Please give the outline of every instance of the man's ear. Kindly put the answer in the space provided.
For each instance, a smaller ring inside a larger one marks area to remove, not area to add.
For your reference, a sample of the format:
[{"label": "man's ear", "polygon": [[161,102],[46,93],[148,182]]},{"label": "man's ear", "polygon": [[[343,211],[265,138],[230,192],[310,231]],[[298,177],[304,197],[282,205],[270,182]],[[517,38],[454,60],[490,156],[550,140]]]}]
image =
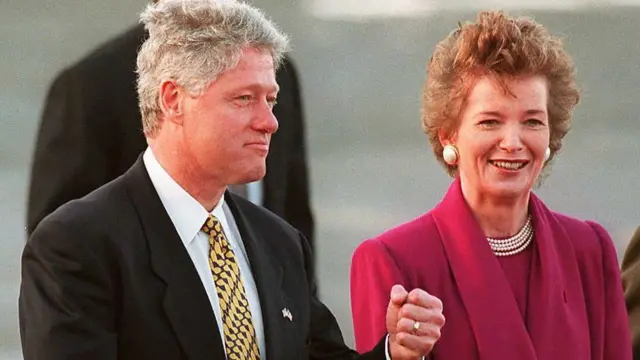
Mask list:
[{"label": "man's ear", "polygon": [[166,80],[161,85],[159,96],[159,104],[165,119],[181,125],[182,120],[181,116],[183,112],[184,100],[186,93],[185,89],[173,80]]}]

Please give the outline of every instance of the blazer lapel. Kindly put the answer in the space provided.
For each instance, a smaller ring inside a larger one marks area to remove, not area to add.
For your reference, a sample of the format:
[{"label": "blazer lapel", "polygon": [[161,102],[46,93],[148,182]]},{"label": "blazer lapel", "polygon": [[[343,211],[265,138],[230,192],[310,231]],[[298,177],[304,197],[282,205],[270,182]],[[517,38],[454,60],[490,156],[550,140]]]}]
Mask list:
[{"label": "blazer lapel", "polygon": [[550,359],[587,358],[588,354],[576,357],[581,348],[589,349],[588,327],[582,283],[573,246],[568,235],[552,213],[533,193],[530,200],[535,232],[535,250],[531,267],[530,288],[528,302],[527,321],[529,332],[539,358]]},{"label": "blazer lapel", "polygon": [[[266,344],[267,359],[279,359],[292,358],[284,353],[288,348],[282,345],[291,342],[290,336],[284,328],[283,309],[287,307],[285,294],[282,290],[283,273],[279,260],[273,253],[268,245],[269,229],[260,228],[249,216],[235,200],[235,196],[227,192],[225,198],[229,207],[233,214],[245,246],[260,299]],[[238,199],[239,203],[245,199]]]},{"label": "blazer lapel", "polygon": [[433,217],[441,237],[452,272],[473,329],[479,350],[480,358],[485,360],[508,359],[533,360],[537,359],[534,349],[517,306],[513,293],[500,265],[491,250],[481,230],[462,195],[459,179],[457,177],[442,201],[433,211]]},{"label": "blazer lapel", "polygon": [[224,350],[213,310],[193,263],[162,204],[145,168],[140,156],[126,176],[130,177],[129,193],[138,212],[143,231],[148,243],[152,270],[167,284],[163,303],[166,314],[183,348],[189,359],[198,360],[225,359]]}]

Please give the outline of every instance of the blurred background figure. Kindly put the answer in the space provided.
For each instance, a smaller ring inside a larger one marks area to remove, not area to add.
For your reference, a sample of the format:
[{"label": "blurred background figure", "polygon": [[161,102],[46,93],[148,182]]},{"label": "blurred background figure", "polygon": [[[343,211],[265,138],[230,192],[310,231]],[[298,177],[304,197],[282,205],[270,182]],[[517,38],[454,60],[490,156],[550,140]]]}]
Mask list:
[{"label": "blurred background figure", "polygon": [[632,336],[633,348],[633,355],[636,360],[640,360],[640,228],[639,226],[631,238],[623,257],[622,264],[622,278],[624,289],[624,293]]},{"label": "blurred background figure", "polygon": [[[420,92],[424,79],[424,66],[435,45],[456,22],[474,19],[477,9],[496,8],[506,4],[510,13],[530,15],[556,33],[565,36],[566,46],[576,62],[582,97],[573,117],[575,127],[566,138],[561,157],[537,193],[550,208],[579,218],[596,220],[610,232],[620,257],[638,224],[637,185],[640,181],[640,122],[638,116],[640,73],[640,49],[635,42],[640,16],[640,0],[570,1],[560,9],[557,1],[540,1],[515,8],[519,2],[455,0],[448,1],[253,0],[292,37],[292,53],[303,92],[309,183],[315,225],[317,272],[324,302],[335,314],[347,340],[353,342],[351,311],[349,304],[349,266],[352,253],[361,240],[413,218],[439,202],[450,181],[430,152],[419,122]],[[25,239],[28,192],[34,149],[48,89],[61,69],[67,69],[97,46],[129,29],[148,0],[82,1],[63,0],[53,1],[0,1],[0,27],[3,33],[1,74],[5,85],[0,92],[0,117],[3,126],[0,135],[0,229],[4,237],[0,259],[0,359],[20,359],[16,300],[20,275],[19,261]]]}]

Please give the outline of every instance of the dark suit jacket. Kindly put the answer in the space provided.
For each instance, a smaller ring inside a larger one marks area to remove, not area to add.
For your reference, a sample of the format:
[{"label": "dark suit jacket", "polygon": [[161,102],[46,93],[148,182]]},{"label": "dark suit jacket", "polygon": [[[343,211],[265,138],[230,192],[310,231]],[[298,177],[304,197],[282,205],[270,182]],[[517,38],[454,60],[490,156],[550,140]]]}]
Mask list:
[{"label": "dark suit jacket", "polygon": [[[42,218],[67,201],[81,197],[125,172],[146,147],[137,100],[135,66],[138,49],[147,35],[140,24],[104,45],[77,64],[62,72],[55,80],[48,94],[37,139],[32,168],[28,205],[27,226],[29,235]],[[277,72],[277,80],[280,90],[274,113],[280,124],[278,132],[273,135],[267,161],[267,173],[263,181],[264,199],[263,205],[301,231],[313,246],[314,225],[310,208],[306,159],[305,138],[300,90],[295,68],[288,58]]]},{"label": "dark suit jacket", "polygon": [[[158,196],[141,159],[121,177],[81,199],[65,204],[41,222],[27,242],[22,259],[22,279],[19,302],[20,328],[25,360],[100,359],[136,360],[181,359],[201,360],[224,359],[223,347],[211,305],[194,266]],[[310,249],[301,233],[269,211],[227,192],[228,203],[238,225],[255,279],[261,305],[266,339],[267,359],[276,360],[299,359],[355,359],[357,354],[346,347],[334,316],[317,298],[310,260]],[[364,358],[384,360],[384,340]],[[284,307],[291,311],[292,321],[282,315]]]},{"label": "dark suit jacket", "polygon": [[496,258],[462,195],[459,180],[455,180],[440,204],[426,214],[362,243],[353,256],[351,282],[352,311],[357,349],[361,351],[372,348],[376,338],[385,332],[380,316],[386,311],[386,303],[391,286],[400,283],[408,289],[421,288],[442,300],[446,323],[442,329],[442,335],[431,354],[433,359],[496,360],[631,360],[630,339],[615,249],[606,231],[596,223],[577,220],[551,211],[532,193],[529,206],[535,232],[529,269],[528,290],[525,315],[520,312],[514,293],[500,263]]},{"label": "dark suit jacket", "polygon": [[633,235],[628,245],[622,260],[622,277],[624,293],[629,320],[632,336],[633,349],[634,359],[640,360],[640,226]]}]

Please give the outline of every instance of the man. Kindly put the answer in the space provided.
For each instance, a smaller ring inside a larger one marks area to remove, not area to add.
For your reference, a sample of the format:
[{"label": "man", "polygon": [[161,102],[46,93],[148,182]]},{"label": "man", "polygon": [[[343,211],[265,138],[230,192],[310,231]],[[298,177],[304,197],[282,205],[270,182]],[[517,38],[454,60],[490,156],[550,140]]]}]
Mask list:
[{"label": "man", "polygon": [[[141,127],[141,122],[136,93],[135,63],[138,49],[147,36],[143,26],[139,25],[101,47],[77,64],[61,73],[51,87],[42,117],[33,160],[27,215],[27,231],[29,236],[41,220],[58,207],[70,200],[79,198],[124,173],[147,146]],[[276,74],[280,90],[274,112],[280,124],[279,132],[273,137],[267,162],[268,171],[263,181],[254,183],[243,189],[250,200],[267,208],[286,220],[305,235],[314,251],[314,225],[310,202],[302,102],[296,70],[290,59],[286,58]]]},{"label": "man", "polygon": [[622,278],[625,300],[631,329],[633,352],[634,359],[640,360],[640,227],[637,228],[631,239],[624,254],[621,266],[622,274]]},{"label": "man", "polygon": [[441,301],[417,288],[408,293],[399,285],[393,288],[386,317],[388,333],[371,353],[360,355],[346,347],[335,318],[317,298],[309,248],[304,236],[273,213],[225,190],[230,185],[252,182],[264,177],[271,136],[279,126],[271,110],[279,93],[274,70],[288,46],[288,39],[254,7],[231,0],[164,0],[148,7],[141,17],[150,35],[138,54],[138,90],[143,127],[149,146],[132,167],[122,176],[81,199],[63,205],[39,224],[25,246],[22,262],[22,279],[19,303],[20,325],[24,360],[89,359],[147,360],[172,359],[418,359],[429,352],[439,337],[444,320]]}]

